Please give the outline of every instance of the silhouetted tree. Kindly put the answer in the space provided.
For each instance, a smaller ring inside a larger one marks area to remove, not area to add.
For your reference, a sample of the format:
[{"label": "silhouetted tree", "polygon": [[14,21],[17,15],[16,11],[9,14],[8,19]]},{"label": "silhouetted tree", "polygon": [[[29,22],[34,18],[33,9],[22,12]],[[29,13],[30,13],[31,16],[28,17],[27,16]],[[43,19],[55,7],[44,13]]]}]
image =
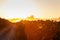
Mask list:
[{"label": "silhouetted tree", "polygon": [[25,27],[23,23],[19,22],[20,23],[16,23],[16,40],[27,40],[27,37],[25,33]]},{"label": "silhouetted tree", "polygon": [[58,24],[57,28],[58,26],[57,33],[56,40],[60,40],[60,22],[59,20]]}]

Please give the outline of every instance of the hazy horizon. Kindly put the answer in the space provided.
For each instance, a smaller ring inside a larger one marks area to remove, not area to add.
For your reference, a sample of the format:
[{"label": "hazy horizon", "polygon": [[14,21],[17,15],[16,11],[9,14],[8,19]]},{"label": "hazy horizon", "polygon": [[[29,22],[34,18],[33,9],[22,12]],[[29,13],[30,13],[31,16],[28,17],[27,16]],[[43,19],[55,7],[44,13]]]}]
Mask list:
[{"label": "hazy horizon", "polygon": [[60,0],[0,0],[0,17],[3,18],[9,19],[12,18],[23,18],[31,16],[29,15],[34,15],[35,17],[42,18],[56,18],[60,17]]}]

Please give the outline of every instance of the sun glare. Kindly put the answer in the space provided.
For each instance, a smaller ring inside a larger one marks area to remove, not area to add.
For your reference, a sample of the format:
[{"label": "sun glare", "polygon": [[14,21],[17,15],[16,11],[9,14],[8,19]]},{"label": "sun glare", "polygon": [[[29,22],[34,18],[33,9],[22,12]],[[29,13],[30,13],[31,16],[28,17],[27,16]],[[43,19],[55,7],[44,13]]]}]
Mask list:
[{"label": "sun glare", "polygon": [[8,20],[13,23],[18,22],[22,20],[34,21],[35,19],[35,21],[40,19],[39,18],[35,18],[32,14],[31,16],[24,18],[13,18]]},{"label": "sun glare", "polygon": [[25,18],[29,15],[25,14],[15,13],[11,13],[7,14],[4,14],[7,16],[4,18],[8,19],[17,18]]},{"label": "sun glare", "polygon": [[9,21],[13,23],[18,22],[22,19],[18,18],[12,18],[14,19],[9,19]]}]

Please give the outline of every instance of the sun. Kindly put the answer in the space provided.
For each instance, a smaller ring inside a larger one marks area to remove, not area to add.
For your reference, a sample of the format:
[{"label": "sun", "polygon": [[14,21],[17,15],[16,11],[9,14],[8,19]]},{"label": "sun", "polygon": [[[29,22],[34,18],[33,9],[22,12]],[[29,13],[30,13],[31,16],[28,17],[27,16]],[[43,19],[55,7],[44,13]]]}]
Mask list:
[{"label": "sun", "polygon": [[39,18],[35,18],[32,14],[31,16],[24,18],[13,18],[8,20],[13,23],[14,23],[18,22],[22,20],[33,21],[39,20]]},{"label": "sun", "polygon": [[4,15],[6,16],[4,18],[8,19],[19,18],[25,18],[29,16],[28,13],[9,13]]},{"label": "sun", "polygon": [[8,20],[11,21],[9,22],[15,23],[20,21],[22,19],[18,18],[13,18]]}]

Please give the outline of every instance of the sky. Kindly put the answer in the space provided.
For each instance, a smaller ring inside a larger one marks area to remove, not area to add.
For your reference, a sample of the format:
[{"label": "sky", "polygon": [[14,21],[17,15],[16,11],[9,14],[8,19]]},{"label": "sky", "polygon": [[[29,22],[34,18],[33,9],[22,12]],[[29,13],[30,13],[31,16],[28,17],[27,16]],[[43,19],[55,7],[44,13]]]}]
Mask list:
[{"label": "sky", "polygon": [[31,15],[34,15],[35,17],[42,18],[55,18],[60,17],[60,0],[0,0],[0,17],[3,18],[9,19],[10,18],[23,18],[27,17]]}]

